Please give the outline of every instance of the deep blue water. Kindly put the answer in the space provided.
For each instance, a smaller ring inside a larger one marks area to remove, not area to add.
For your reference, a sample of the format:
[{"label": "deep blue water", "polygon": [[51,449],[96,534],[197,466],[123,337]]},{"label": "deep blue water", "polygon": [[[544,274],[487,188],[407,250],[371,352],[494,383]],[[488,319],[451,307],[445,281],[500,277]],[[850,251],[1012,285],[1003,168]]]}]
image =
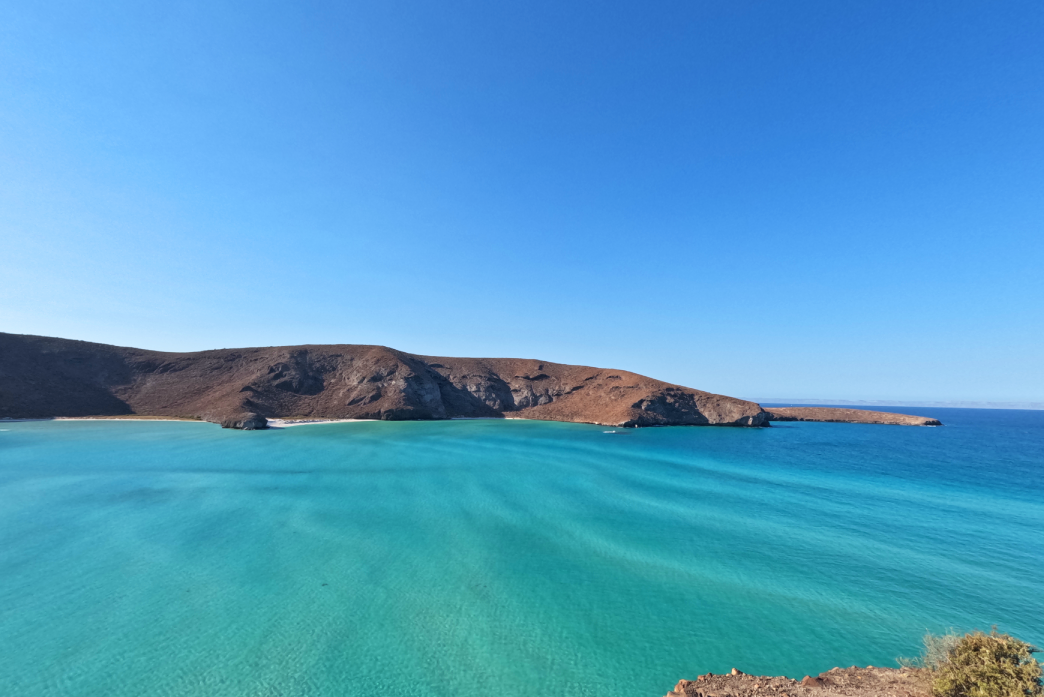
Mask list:
[{"label": "deep blue water", "polygon": [[942,418],[940,429],[786,422],[769,429],[657,428],[606,434],[603,427],[526,421],[378,422],[319,425],[245,434],[198,423],[0,422],[0,695],[43,695],[539,695],[657,696],[681,678],[730,669],[799,677],[838,665],[893,665],[897,656],[917,654],[924,630],[998,628],[1044,645],[1044,411],[905,409]]}]

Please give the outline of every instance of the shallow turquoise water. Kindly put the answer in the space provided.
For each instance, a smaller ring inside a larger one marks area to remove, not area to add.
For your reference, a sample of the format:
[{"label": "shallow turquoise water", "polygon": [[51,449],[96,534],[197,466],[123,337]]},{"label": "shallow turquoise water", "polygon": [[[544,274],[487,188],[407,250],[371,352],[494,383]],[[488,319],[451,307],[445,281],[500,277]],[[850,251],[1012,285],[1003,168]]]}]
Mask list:
[{"label": "shallow turquoise water", "polygon": [[255,433],[230,432],[205,423],[63,422],[0,424],[0,691],[4,695],[475,695],[663,695],[680,678],[731,669],[799,677],[838,665],[893,665],[897,656],[915,654],[924,629],[999,627],[1044,644],[1044,412],[935,410],[948,426],[934,429],[834,424],[783,424],[770,429],[664,428],[605,435],[603,427],[523,421],[385,422],[322,425]]}]

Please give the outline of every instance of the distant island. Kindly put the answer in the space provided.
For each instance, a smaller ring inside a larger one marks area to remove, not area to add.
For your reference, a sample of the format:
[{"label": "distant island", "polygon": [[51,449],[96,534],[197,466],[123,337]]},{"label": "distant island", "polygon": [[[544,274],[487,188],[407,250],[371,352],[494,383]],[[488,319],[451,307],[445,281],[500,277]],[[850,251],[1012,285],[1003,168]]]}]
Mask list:
[{"label": "distant island", "polygon": [[757,403],[667,383],[630,372],[513,358],[452,358],[415,355],[376,345],[315,345],[215,350],[185,353],[161,352],[49,337],[0,333],[0,418],[27,418],[131,416],[201,419],[241,430],[263,429],[274,418],[416,420],[463,418],[518,418],[588,423],[619,427],[678,425],[768,426],[772,420],[803,420],[938,426],[937,420],[848,409],[764,409]]}]

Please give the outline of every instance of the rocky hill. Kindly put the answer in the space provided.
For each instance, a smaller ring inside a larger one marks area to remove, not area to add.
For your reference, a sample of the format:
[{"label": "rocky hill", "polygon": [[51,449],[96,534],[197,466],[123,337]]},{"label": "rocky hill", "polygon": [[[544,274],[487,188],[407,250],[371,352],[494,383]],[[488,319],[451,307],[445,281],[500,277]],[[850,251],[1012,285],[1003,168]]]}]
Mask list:
[{"label": "rocky hill", "polygon": [[624,426],[691,425],[767,426],[769,415],[755,403],[662,382],[629,372],[524,359],[447,358],[415,355],[376,345],[317,345],[213,350],[189,353],[168,353],[55,338],[0,333],[0,418],[32,418],[66,416],[138,415],[198,418],[236,428],[263,428],[272,417],[350,418],[395,420],[467,417],[515,417]]}]

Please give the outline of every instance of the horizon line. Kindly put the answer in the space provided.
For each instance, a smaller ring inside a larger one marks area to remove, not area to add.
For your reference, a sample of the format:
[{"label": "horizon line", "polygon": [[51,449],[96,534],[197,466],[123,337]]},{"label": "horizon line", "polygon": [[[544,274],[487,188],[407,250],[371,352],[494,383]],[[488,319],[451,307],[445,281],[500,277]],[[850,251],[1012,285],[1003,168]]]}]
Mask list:
[{"label": "horizon line", "polygon": [[855,400],[833,399],[799,399],[768,398],[750,400],[762,405],[774,405],[778,406],[789,405],[855,406],[900,407],[953,408],[963,408],[1029,410],[1044,410],[1044,402],[1034,401],[999,401],[955,400]]}]

